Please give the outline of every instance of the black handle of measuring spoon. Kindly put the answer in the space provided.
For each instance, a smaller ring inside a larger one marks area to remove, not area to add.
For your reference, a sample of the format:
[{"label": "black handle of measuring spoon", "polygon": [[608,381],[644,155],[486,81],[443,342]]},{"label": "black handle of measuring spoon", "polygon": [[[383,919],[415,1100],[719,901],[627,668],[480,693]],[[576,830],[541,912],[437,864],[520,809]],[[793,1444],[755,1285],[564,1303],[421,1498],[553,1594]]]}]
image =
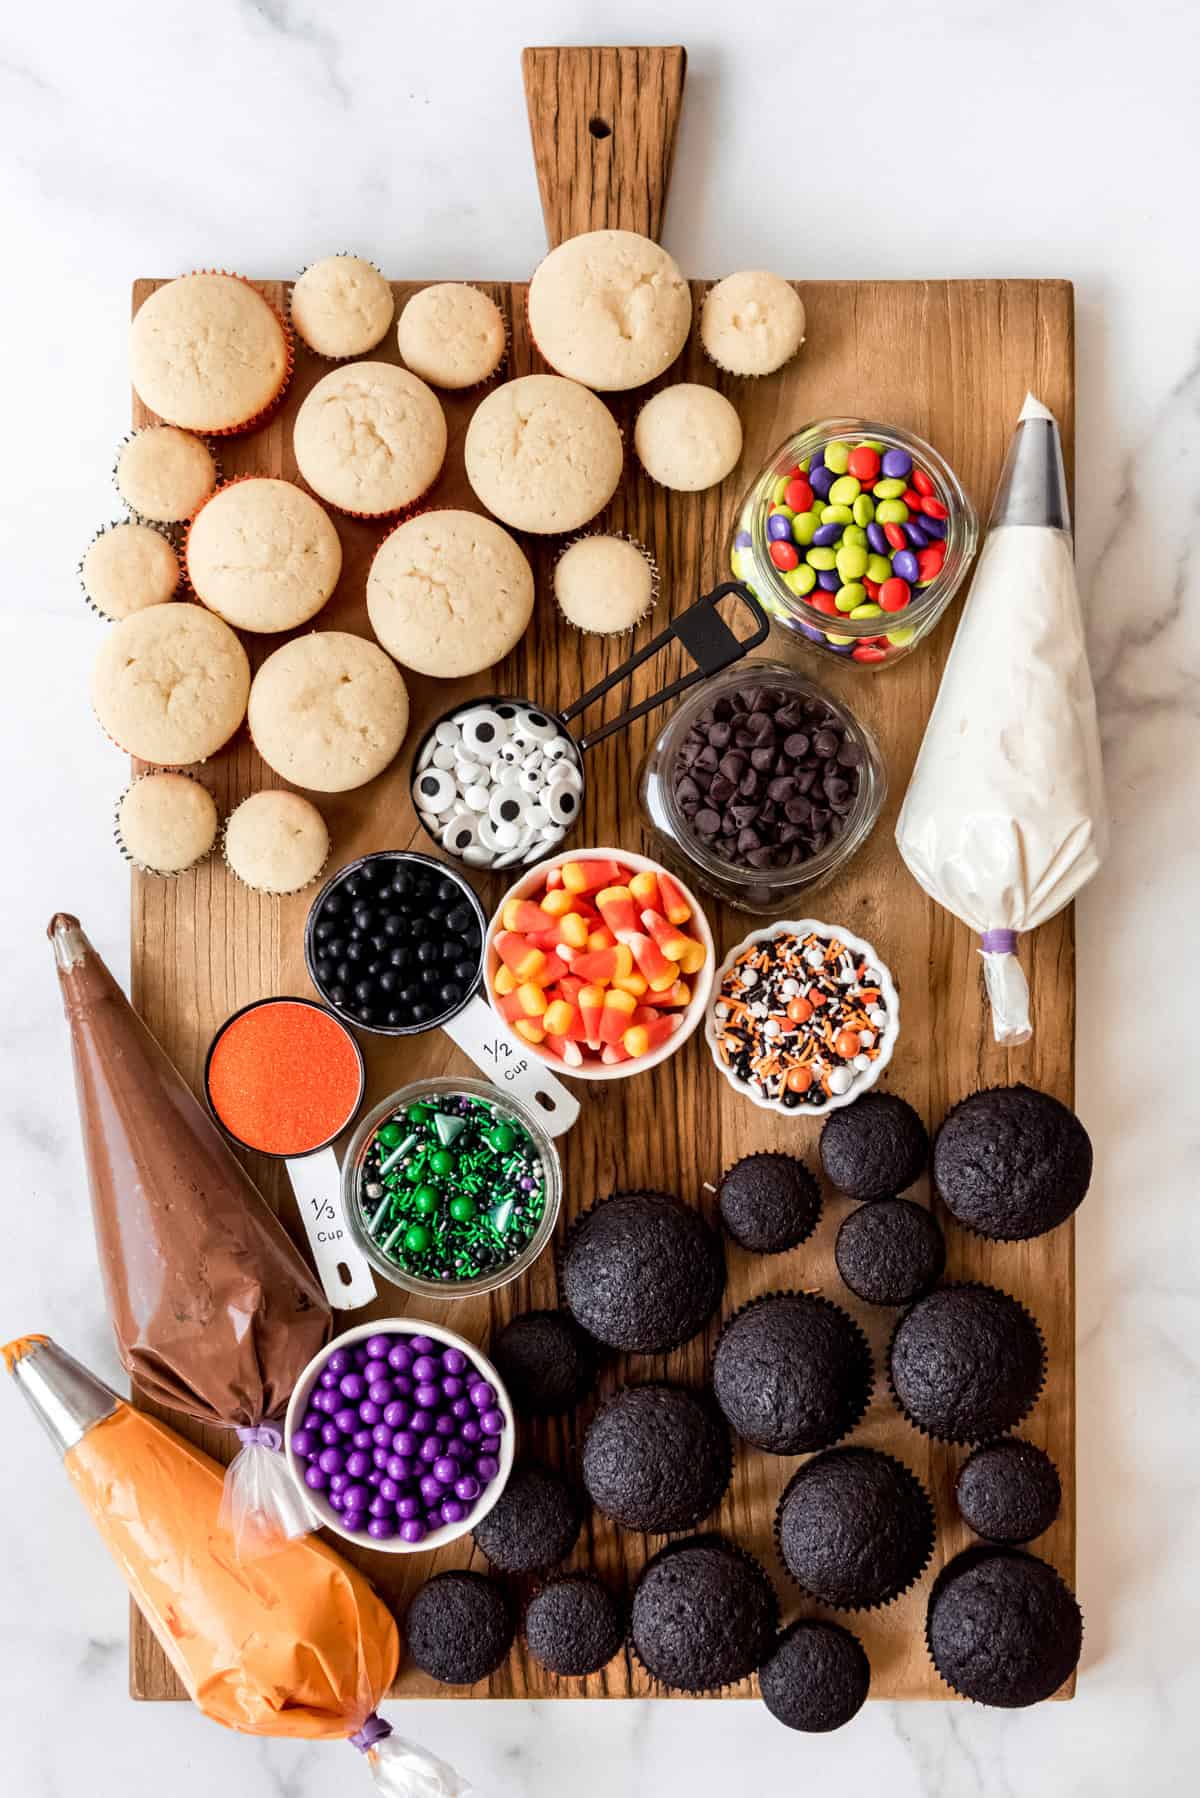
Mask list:
[{"label": "black handle of measuring spoon", "polygon": [[[770,619],[750,590],[740,582],[724,582],[671,622],[667,628],[559,714],[569,722],[675,640],[679,641],[694,665],[690,671],[594,731],[584,732],[577,741],[584,752],[704,679],[723,670],[766,640],[770,629]],[[739,638],[721,616],[716,607],[729,596],[736,596],[750,613],[756,627],[748,637]]]}]

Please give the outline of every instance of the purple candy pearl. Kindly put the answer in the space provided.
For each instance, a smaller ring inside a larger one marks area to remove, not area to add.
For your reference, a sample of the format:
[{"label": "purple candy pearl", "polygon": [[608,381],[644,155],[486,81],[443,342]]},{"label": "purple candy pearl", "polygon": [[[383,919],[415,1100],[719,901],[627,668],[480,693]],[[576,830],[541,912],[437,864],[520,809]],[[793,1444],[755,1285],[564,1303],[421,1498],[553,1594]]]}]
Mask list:
[{"label": "purple candy pearl", "polygon": [[393,1429],[385,1422],[381,1422],[372,1429],[372,1439],[375,1446],[382,1446],[391,1450],[394,1433]]},{"label": "purple candy pearl", "polygon": [[331,1475],[328,1488],[331,1493],[342,1493],[353,1483],[351,1476],[348,1472],[338,1471]]},{"label": "purple candy pearl", "polygon": [[396,1505],[396,1513],[400,1518],[405,1520],[417,1517],[421,1514],[421,1501],[415,1496],[410,1495],[399,1499]]},{"label": "purple candy pearl", "polygon": [[393,1514],[393,1507],[390,1501],[381,1494],[377,1492],[368,1505],[368,1514],[376,1518]]},{"label": "purple candy pearl", "polygon": [[467,1503],[471,1503],[480,1496],[481,1488],[479,1480],[472,1475],[464,1474],[454,1484],[454,1490],[457,1498]]},{"label": "purple candy pearl", "polygon": [[389,1478],[398,1481],[404,1481],[411,1477],[414,1470],[414,1463],[410,1457],[393,1454],[386,1463],[386,1471]]},{"label": "purple candy pearl", "polygon": [[358,1449],[369,1449],[372,1445],[373,1440],[371,1430],[366,1428],[361,1428],[354,1431],[351,1439],[354,1447]]},{"label": "purple candy pearl", "polygon": [[444,1399],[452,1401],[459,1399],[464,1391],[464,1384],[460,1377],[449,1375],[442,1378],[440,1386],[441,1393]]},{"label": "purple candy pearl", "polygon": [[383,1407],[390,1403],[396,1396],[395,1388],[390,1380],[379,1380],[371,1383],[368,1390],[368,1396],[371,1402]]},{"label": "purple candy pearl", "polygon": [[315,1410],[324,1417],[328,1415],[338,1408],[339,1402],[338,1397],[332,1392],[325,1390],[318,1390],[312,1394],[311,1402]]},{"label": "purple candy pearl", "polygon": [[439,1503],[445,1495],[445,1486],[433,1474],[428,1474],[420,1480],[419,1489],[422,1498],[429,1504]]},{"label": "purple candy pearl", "polygon": [[492,1454],[482,1454],[476,1460],[476,1473],[480,1479],[486,1482],[493,1480],[499,1474],[499,1462]]},{"label": "purple candy pearl", "polygon": [[326,1488],[328,1481],[328,1476],[321,1468],[318,1463],[314,1462],[309,1464],[305,1470],[304,1479],[307,1486],[316,1491],[322,1491]]},{"label": "purple candy pearl", "polygon": [[482,1432],[477,1421],[473,1417],[462,1423],[460,1434],[463,1440],[472,1444],[478,1444],[482,1436]]},{"label": "purple candy pearl", "polygon": [[326,1447],[320,1454],[317,1464],[325,1473],[331,1475],[341,1472],[344,1466],[344,1456],[336,1447]]},{"label": "purple candy pearl", "polygon": [[328,1501],[330,1505],[335,1511],[340,1512],[344,1511],[344,1495],[341,1493],[330,1492],[328,1496]]},{"label": "purple candy pearl", "polygon": [[399,1483],[390,1477],[386,1477],[380,1481],[378,1490],[381,1498],[393,1503],[400,1498],[402,1489]]},{"label": "purple candy pearl", "polygon": [[365,1511],[371,1495],[368,1487],[361,1482],[346,1489],[344,1495],[347,1508],[358,1511]]},{"label": "purple candy pearl", "polygon": [[367,1532],[373,1539],[384,1540],[390,1538],[396,1533],[394,1517],[388,1516],[375,1516],[370,1518],[367,1527]]},{"label": "purple candy pearl", "polygon": [[325,1389],[333,1389],[337,1387],[338,1383],[338,1375],[327,1366],[320,1374],[319,1379],[319,1385]]},{"label": "purple candy pearl", "polygon": [[395,1400],[385,1406],[383,1416],[383,1423],[394,1430],[402,1427],[408,1422],[410,1415],[410,1407],[402,1400]]},{"label": "purple candy pearl", "polygon": [[432,1428],[434,1421],[434,1413],[425,1408],[415,1409],[408,1423],[410,1428],[419,1433],[423,1433]]},{"label": "purple candy pearl", "polygon": [[441,1456],[442,1446],[440,1439],[434,1436],[429,1436],[422,1441],[418,1452],[420,1461],[430,1464]]},{"label": "purple candy pearl", "polygon": [[437,1418],[434,1427],[435,1433],[444,1438],[451,1436],[457,1431],[457,1421],[451,1413],[445,1413]]},{"label": "purple candy pearl", "polygon": [[455,1399],[450,1408],[452,1414],[457,1420],[465,1421],[473,1415],[473,1408],[467,1398],[462,1397]]},{"label": "purple candy pearl", "polygon": [[415,1430],[411,1428],[398,1431],[393,1438],[393,1448],[396,1453],[403,1456],[415,1456],[419,1450],[421,1438]]},{"label": "purple candy pearl", "polygon": [[444,1352],[442,1359],[442,1364],[445,1371],[450,1374],[457,1375],[464,1373],[468,1366],[468,1359],[458,1348],[448,1347]]},{"label": "purple candy pearl", "polygon": [[436,1407],[441,1397],[440,1388],[435,1384],[427,1382],[418,1385],[415,1389],[414,1398],[418,1407],[429,1408]]},{"label": "purple candy pearl", "polygon": [[427,1533],[425,1524],[417,1516],[404,1521],[400,1528],[400,1535],[405,1542],[412,1544],[420,1543]]},{"label": "purple candy pearl", "polygon": [[371,1464],[371,1460],[368,1454],[360,1450],[355,1450],[346,1458],[346,1471],[356,1479],[360,1479],[369,1472]]},{"label": "purple candy pearl", "polygon": [[404,1342],[397,1342],[390,1349],[387,1356],[387,1364],[393,1371],[398,1372],[409,1369],[413,1358],[410,1346]]},{"label": "purple candy pearl", "polygon": [[293,1434],[291,1446],[294,1452],[302,1458],[311,1458],[316,1451],[317,1443],[315,1433],[307,1428],[303,1428]]},{"label": "purple candy pearl", "polygon": [[342,1434],[335,1421],[331,1419],[323,1423],[319,1432],[321,1442],[326,1446],[334,1446],[341,1440]]},{"label": "purple candy pearl", "polygon": [[336,1349],[330,1354],[327,1365],[329,1369],[339,1376],[349,1370],[351,1364],[349,1354],[343,1349]]},{"label": "purple candy pearl", "polygon": [[364,1399],[358,1407],[358,1414],[363,1424],[373,1426],[382,1419],[382,1408],[369,1399]]},{"label": "purple candy pearl", "polygon": [[389,1336],[382,1334],[376,1334],[367,1339],[364,1345],[366,1358],[370,1360],[382,1360],[386,1358],[392,1346],[392,1340]]},{"label": "purple candy pearl", "polygon": [[379,1444],[372,1451],[372,1462],[375,1468],[380,1469],[385,1468],[391,1456],[391,1445]]},{"label": "purple candy pearl", "polygon": [[352,1511],[347,1503],[343,1510],[343,1524],[350,1532],[359,1533],[364,1529],[367,1520],[365,1510]]},{"label": "purple candy pearl", "polygon": [[447,1525],[461,1522],[467,1514],[467,1507],[454,1498],[443,1500],[439,1513],[442,1522]]},{"label": "purple candy pearl", "polygon": [[489,1410],[481,1415],[480,1422],[483,1429],[491,1436],[497,1436],[505,1429],[505,1420],[504,1413],[497,1408]]},{"label": "purple candy pearl", "polygon": [[430,1355],[436,1353],[437,1346],[431,1338],[422,1334],[411,1336],[410,1345],[414,1355]]},{"label": "purple candy pearl", "polygon": [[446,1485],[452,1485],[461,1477],[462,1469],[459,1463],[453,1458],[442,1456],[433,1463],[432,1470],[434,1477]]},{"label": "purple candy pearl", "polygon": [[367,1389],[365,1380],[361,1374],[351,1371],[344,1375],[340,1381],[339,1388],[343,1397],[351,1401],[357,1401],[364,1397]]},{"label": "purple candy pearl", "polygon": [[385,1476],[382,1470],[378,1468],[373,1468],[366,1478],[367,1485],[376,1491]]},{"label": "purple candy pearl", "polygon": [[436,1360],[427,1353],[416,1358],[412,1364],[412,1373],[415,1378],[422,1382],[434,1380],[441,1371]]},{"label": "purple candy pearl", "polygon": [[498,1452],[500,1445],[498,1435],[486,1435],[481,1439],[480,1448],[481,1452],[486,1455],[494,1455]]},{"label": "purple candy pearl", "polygon": [[344,1406],[333,1413],[332,1422],[342,1434],[353,1436],[358,1424],[358,1415],[356,1410],[349,1406]]},{"label": "purple candy pearl", "polygon": [[472,1404],[478,1412],[492,1407],[496,1396],[494,1389],[488,1382],[480,1380],[471,1385],[468,1395]]}]

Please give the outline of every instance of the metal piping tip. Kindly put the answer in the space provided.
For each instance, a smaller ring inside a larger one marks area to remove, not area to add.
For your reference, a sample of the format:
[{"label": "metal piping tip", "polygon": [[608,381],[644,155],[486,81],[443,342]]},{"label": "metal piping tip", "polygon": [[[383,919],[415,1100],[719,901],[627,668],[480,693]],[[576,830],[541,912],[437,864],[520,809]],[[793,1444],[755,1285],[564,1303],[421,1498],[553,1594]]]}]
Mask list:
[{"label": "metal piping tip", "polygon": [[1060,434],[1054,415],[1032,395],[1028,394],[1011,440],[989,518],[989,530],[1003,525],[1042,526],[1071,533],[1070,513]]},{"label": "metal piping tip", "polygon": [[3,1352],[8,1368],[47,1434],[63,1456],[95,1425],[113,1413],[121,1402],[113,1391],[51,1339],[31,1336],[7,1345]]}]

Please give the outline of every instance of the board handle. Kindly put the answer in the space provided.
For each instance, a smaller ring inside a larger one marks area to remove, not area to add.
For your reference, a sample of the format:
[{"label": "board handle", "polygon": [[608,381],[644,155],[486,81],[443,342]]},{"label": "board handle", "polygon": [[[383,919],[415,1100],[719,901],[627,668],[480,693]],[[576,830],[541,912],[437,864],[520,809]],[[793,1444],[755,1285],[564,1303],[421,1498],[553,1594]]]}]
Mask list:
[{"label": "board handle", "polygon": [[536,173],[550,248],[585,231],[619,227],[657,240],[660,236],[686,76],[686,50],[681,46],[658,47],[527,47],[522,53],[522,67]]}]

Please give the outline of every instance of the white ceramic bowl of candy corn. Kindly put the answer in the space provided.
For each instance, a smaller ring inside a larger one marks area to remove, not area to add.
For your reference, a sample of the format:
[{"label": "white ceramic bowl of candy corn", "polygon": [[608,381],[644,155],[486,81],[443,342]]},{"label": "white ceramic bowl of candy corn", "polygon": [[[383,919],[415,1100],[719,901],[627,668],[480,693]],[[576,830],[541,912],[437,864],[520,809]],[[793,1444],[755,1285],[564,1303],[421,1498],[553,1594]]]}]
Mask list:
[{"label": "white ceramic bowl of candy corn", "polygon": [[659,863],[627,850],[602,847],[565,851],[532,867],[509,889],[489,924],[485,945],[485,986],[488,998],[518,1044],[567,1078],[597,1081],[620,1080],[658,1066],[681,1048],[704,1017],[712,986],[715,952],[711,928],[694,893]]}]

